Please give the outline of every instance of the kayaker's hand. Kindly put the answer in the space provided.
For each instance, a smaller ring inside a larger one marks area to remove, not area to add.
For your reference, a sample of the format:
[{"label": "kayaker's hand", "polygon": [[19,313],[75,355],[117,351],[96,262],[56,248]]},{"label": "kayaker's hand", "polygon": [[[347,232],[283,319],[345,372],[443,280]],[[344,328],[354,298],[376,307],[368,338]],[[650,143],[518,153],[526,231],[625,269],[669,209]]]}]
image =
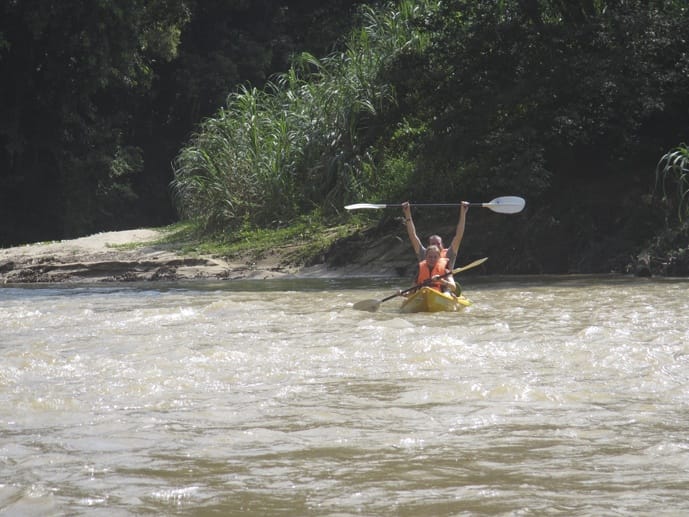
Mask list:
[{"label": "kayaker's hand", "polygon": [[407,201],[406,201],[402,203],[403,214],[404,214],[406,220],[408,220],[411,218],[411,214],[409,202]]}]

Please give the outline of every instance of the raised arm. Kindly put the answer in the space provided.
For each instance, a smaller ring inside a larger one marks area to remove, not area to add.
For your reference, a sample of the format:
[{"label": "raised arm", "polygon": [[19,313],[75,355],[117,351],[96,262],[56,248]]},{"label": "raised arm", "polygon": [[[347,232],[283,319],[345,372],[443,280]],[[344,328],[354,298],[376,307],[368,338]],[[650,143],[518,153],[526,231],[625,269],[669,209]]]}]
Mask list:
[{"label": "raised arm", "polygon": [[466,215],[470,206],[468,202],[462,201],[461,203],[459,220],[457,225],[455,234],[451,242],[447,255],[449,260],[448,265],[450,269],[454,268],[454,264],[456,259],[461,242],[463,238],[466,222]]},{"label": "raised arm", "polygon": [[405,226],[411,243],[417,258],[422,257],[418,260],[423,260],[423,254],[425,253],[425,249],[423,249],[421,242],[416,232],[414,223],[411,214],[411,208],[408,202],[402,203],[402,207],[405,219]]}]

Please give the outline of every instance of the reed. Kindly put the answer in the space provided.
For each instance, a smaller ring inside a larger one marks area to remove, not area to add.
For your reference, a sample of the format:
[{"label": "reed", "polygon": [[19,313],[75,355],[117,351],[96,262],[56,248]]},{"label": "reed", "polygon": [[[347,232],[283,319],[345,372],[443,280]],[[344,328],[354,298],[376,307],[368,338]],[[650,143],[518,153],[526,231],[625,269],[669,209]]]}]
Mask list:
[{"label": "reed", "polygon": [[689,215],[689,147],[685,144],[681,144],[680,146],[662,156],[656,167],[656,190],[660,189],[662,193],[662,202],[670,212],[675,211],[679,222],[683,223]]},{"label": "reed", "polygon": [[195,219],[209,231],[227,228],[279,226],[315,209],[325,214],[338,211],[345,201],[366,193],[374,169],[371,151],[377,134],[380,114],[394,103],[394,93],[388,83],[380,78],[382,69],[399,51],[422,41],[412,20],[423,12],[418,2],[404,1],[379,12],[367,6],[363,11],[364,27],[351,33],[344,50],[321,59],[306,53],[296,57],[288,71],[279,75],[263,89],[243,88],[227,97],[227,105],[214,117],[203,122],[188,144],[178,155],[173,163],[174,179],[171,185],[181,217]]}]

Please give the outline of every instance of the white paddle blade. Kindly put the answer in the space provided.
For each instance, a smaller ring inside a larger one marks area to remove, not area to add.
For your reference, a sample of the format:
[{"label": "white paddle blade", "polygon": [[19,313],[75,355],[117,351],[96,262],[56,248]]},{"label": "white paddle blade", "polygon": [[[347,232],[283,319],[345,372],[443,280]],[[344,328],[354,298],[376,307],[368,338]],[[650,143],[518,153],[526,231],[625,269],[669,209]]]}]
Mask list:
[{"label": "white paddle blade", "polygon": [[388,206],[385,204],[377,204],[363,203],[359,203],[357,204],[353,204],[347,205],[344,207],[346,210],[369,209],[380,209],[385,208]]},{"label": "white paddle blade", "polygon": [[482,204],[483,207],[488,208],[497,213],[512,214],[521,212],[525,206],[525,201],[523,198],[515,196],[505,196],[503,197],[496,198],[487,203]]}]

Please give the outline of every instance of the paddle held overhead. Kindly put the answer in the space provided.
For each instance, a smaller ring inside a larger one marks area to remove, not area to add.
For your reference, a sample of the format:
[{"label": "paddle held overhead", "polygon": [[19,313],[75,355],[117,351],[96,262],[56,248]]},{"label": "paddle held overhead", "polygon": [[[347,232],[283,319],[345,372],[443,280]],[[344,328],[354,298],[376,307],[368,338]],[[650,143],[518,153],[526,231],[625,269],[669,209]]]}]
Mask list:
[{"label": "paddle held overhead", "polygon": [[[525,199],[515,196],[504,196],[493,199],[489,202],[481,203],[470,203],[470,206],[487,208],[497,213],[512,214],[521,212],[525,206]],[[345,209],[349,210],[366,209],[377,209],[401,207],[401,204],[383,204],[359,203],[355,204],[346,205]],[[460,203],[443,203],[419,204],[411,203],[410,206],[419,207],[459,207]]]}]

